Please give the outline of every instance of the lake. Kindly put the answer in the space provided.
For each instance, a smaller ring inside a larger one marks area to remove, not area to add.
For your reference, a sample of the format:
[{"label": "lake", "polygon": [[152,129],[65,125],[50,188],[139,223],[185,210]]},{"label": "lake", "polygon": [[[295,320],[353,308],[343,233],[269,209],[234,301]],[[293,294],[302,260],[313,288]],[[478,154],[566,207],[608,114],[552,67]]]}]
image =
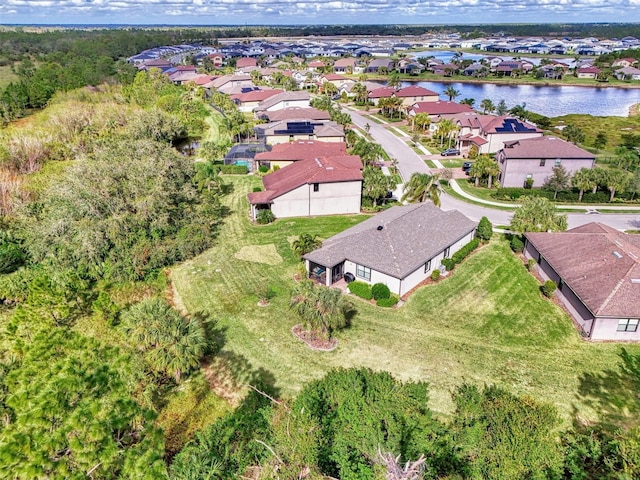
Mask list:
[{"label": "lake", "polygon": [[490,99],[495,105],[503,98],[509,108],[519,104],[526,104],[527,110],[550,117],[554,117],[573,113],[588,114],[599,116],[627,116],[631,104],[640,103],[640,88],[632,89],[609,87],[544,86],[524,85],[512,85],[424,82],[403,82],[402,86],[418,85],[436,92],[440,93],[443,100],[449,99],[442,94],[449,85],[462,93],[455,101],[473,97],[475,101],[475,108],[479,108],[480,102],[484,99]]}]

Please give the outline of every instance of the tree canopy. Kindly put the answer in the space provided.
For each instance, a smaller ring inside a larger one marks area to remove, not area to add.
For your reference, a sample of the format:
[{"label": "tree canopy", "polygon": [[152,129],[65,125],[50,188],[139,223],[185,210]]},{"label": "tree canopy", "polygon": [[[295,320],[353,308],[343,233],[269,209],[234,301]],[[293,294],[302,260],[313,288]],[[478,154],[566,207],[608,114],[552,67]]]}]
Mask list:
[{"label": "tree canopy", "polygon": [[567,229],[567,219],[566,214],[559,214],[555,205],[549,200],[543,197],[527,196],[523,200],[521,206],[514,211],[510,226],[511,230],[518,232],[535,232],[558,231],[563,231]]}]

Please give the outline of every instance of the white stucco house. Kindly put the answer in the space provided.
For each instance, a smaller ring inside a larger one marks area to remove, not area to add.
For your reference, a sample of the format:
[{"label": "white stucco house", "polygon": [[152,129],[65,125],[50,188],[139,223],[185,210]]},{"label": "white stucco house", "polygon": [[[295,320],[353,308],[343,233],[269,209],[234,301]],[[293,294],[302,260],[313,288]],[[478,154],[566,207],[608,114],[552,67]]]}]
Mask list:
[{"label": "white stucco house", "polygon": [[298,161],[263,177],[264,190],[247,194],[251,209],[251,217],[255,220],[260,209],[271,209],[276,218],[323,215],[350,214],[360,213],[363,176],[362,175],[362,161],[358,155],[346,155],[339,156],[328,156]]},{"label": "white stucco house", "polygon": [[429,202],[390,208],[324,241],[322,247],[303,256],[310,277],[328,286],[342,279],[345,273],[351,273],[358,280],[372,284],[385,283],[394,294],[405,295],[430,276],[433,270],[441,268],[441,260],[449,257],[473,239],[477,224],[456,210],[444,211]]}]

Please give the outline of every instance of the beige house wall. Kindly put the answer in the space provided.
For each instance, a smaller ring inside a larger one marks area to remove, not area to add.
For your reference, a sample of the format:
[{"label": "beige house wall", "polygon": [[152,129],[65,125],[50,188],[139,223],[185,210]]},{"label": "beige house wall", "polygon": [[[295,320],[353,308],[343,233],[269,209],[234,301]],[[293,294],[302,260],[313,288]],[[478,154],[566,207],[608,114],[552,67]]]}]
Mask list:
[{"label": "beige house wall", "polygon": [[303,134],[305,135],[267,135],[265,138],[266,143],[272,145],[287,143],[299,140],[307,141],[308,140],[319,140],[319,141],[336,143],[345,141],[344,136],[333,136],[323,137],[319,138],[314,135]]},{"label": "beige house wall", "polygon": [[351,214],[360,213],[362,181],[324,183],[318,184],[318,191],[314,192],[314,184],[305,184],[274,199],[271,209],[276,218],[281,218],[318,215]]}]

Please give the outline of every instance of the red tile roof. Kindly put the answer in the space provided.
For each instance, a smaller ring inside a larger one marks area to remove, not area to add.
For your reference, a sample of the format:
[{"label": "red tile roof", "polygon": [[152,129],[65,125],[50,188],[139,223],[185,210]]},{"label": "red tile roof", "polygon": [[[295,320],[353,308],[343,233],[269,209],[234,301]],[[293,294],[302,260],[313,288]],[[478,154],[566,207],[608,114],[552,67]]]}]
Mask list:
[{"label": "red tile roof", "polygon": [[299,161],[263,177],[263,183],[265,190],[261,192],[254,192],[247,194],[250,204],[260,204],[271,203],[274,199],[303,185],[315,183],[332,183],[356,181],[363,181],[361,157],[354,155],[343,155],[345,156],[321,157]]},{"label": "red tile roof", "polygon": [[640,240],[640,236],[625,234],[607,226],[597,223],[590,223],[564,232],[550,233],[525,233],[526,237],[594,315],[624,318],[640,318]]},{"label": "red tile roof", "polygon": [[327,81],[345,80],[347,79],[345,76],[338,74],[328,74],[324,75],[324,77]]},{"label": "red tile roof", "polygon": [[473,110],[469,105],[456,103],[451,101],[438,101],[436,102],[418,102],[413,105],[412,109],[416,114],[421,113],[426,113],[430,115],[447,115],[468,112],[473,112]]},{"label": "red tile roof", "polygon": [[394,88],[388,87],[382,87],[373,90],[369,93],[368,97],[371,98],[390,98],[394,94],[396,90]]},{"label": "red tile roof", "polygon": [[538,137],[504,142],[504,148],[502,150],[508,159],[542,159],[546,158],[555,159],[588,159],[595,160],[595,155],[578,147],[571,143],[555,137],[549,136]]},{"label": "red tile roof", "polygon": [[398,97],[407,97],[428,96],[434,96],[438,97],[439,94],[423,87],[417,86],[410,86],[398,90],[394,93]]},{"label": "red tile roof", "polygon": [[244,58],[239,58],[236,63],[236,67],[238,68],[249,67],[253,67],[257,66],[257,61],[255,58],[247,57],[242,57]]},{"label": "red tile roof", "polygon": [[242,103],[249,102],[260,102],[272,97],[285,91],[281,89],[267,89],[265,90],[253,90],[246,93],[234,94],[229,97],[232,99]]},{"label": "red tile roof", "polygon": [[271,151],[267,152],[262,152],[255,155],[255,161],[263,160],[268,161],[272,160],[295,161],[312,159],[322,157],[342,156],[347,154],[346,148],[346,144],[342,142],[324,142],[312,140],[300,140],[289,143],[277,144],[273,146]]}]

